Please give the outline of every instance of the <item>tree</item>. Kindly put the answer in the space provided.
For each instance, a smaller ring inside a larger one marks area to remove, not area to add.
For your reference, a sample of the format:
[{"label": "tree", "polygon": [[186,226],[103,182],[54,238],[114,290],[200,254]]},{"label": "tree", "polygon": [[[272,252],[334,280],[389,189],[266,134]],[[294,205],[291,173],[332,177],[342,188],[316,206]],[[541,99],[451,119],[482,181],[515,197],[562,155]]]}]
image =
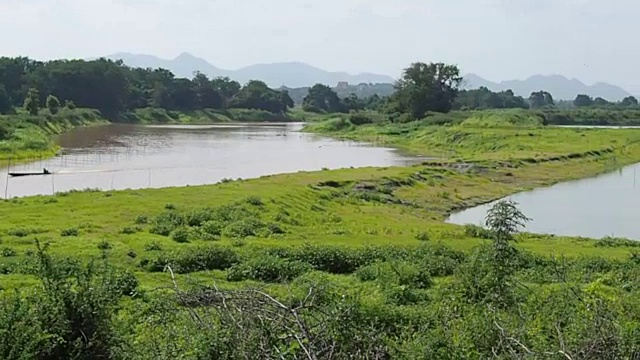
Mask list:
[{"label": "tree", "polygon": [[397,109],[402,112],[408,113],[415,119],[423,118],[427,111],[441,112],[445,113],[451,110],[455,99],[458,93],[462,78],[459,74],[459,70],[457,66],[440,63],[414,63],[404,70],[402,78],[396,82],[395,86],[396,92],[393,96]]},{"label": "tree", "polygon": [[51,114],[57,114],[61,105],[60,102],[57,97],[53,96],[54,95],[49,95],[46,100],[46,106],[49,110]]},{"label": "tree", "polygon": [[586,107],[591,106],[594,104],[594,100],[589,96],[584,94],[578,94],[574,101],[574,105],[577,107]]},{"label": "tree", "polygon": [[556,104],[555,103],[551,94],[545,91],[540,91],[532,93],[529,99],[531,108],[535,109],[539,108],[552,107]]},{"label": "tree", "polygon": [[24,108],[32,115],[37,115],[39,111],[40,107],[40,97],[38,89],[34,88],[30,88],[24,101]]},{"label": "tree", "polygon": [[600,97],[596,97],[594,101],[594,105],[598,107],[601,107],[610,105],[610,103],[606,100]]},{"label": "tree", "polygon": [[627,96],[629,97],[626,97],[622,100],[621,105],[625,107],[633,107],[638,106],[638,101],[635,97],[631,96]]},{"label": "tree", "polygon": [[321,84],[316,84],[310,88],[308,93],[303,100],[303,104],[302,106],[305,111],[316,112],[323,112],[328,113],[343,112],[345,111],[345,107],[336,93],[328,86]]},{"label": "tree", "polygon": [[350,95],[342,100],[345,108],[345,110],[349,111],[353,110],[357,111],[365,109],[367,105],[367,104],[364,99],[360,99],[355,93],[351,93]]},{"label": "tree", "polygon": [[211,84],[216,91],[221,94],[224,102],[224,107],[227,107],[232,98],[236,96],[240,91],[242,87],[238,81],[234,81],[227,77],[218,77],[211,80]]},{"label": "tree", "polygon": [[0,83],[0,114],[5,114],[11,111],[13,107],[12,104],[11,99],[4,85]]},{"label": "tree", "polygon": [[288,108],[293,107],[293,101],[289,95],[285,93],[271,89],[263,81],[253,80],[247,83],[234,98],[230,103],[230,107],[256,109],[268,111],[274,113],[282,113],[287,112]]},{"label": "tree", "polygon": [[221,109],[223,106],[223,100],[222,96],[213,86],[211,82],[207,76],[197,71],[192,81],[195,95],[197,99],[197,107],[202,108]]}]

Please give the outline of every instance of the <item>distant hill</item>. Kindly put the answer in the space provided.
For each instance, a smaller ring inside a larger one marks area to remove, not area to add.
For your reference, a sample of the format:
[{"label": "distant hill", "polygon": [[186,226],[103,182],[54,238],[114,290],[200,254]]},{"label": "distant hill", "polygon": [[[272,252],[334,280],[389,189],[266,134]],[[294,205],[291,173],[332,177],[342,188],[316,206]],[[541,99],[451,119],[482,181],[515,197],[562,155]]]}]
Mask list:
[{"label": "distant hill", "polygon": [[156,68],[161,67],[172,71],[176,76],[191,78],[194,71],[199,71],[211,77],[226,76],[241,83],[256,79],[264,81],[268,86],[276,88],[284,86],[292,88],[311,86],[318,83],[335,86],[340,82],[346,82],[350,84],[371,83],[392,83],[394,79],[385,75],[363,73],[354,75],[343,72],[329,72],[304,63],[298,62],[263,64],[258,64],[235,70],[228,70],[219,68],[202,59],[187,53],[182,54],[171,60],[163,59],[149,55],[125,53],[116,53],[104,57],[114,60],[122,60],[127,66]]},{"label": "distant hill", "polygon": [[552,94],[555,99],[562,100],[573,100],[579,94],[586,94],[594,97],[601,97],[609,101],[619,101],[632,94],[617,86],[601,82],[593,85],[587,85],[576,79],[569,79],[560,75],[551,75],[549,76],[537,75],[532,76],[525,80],[517,80],[503,81],[498,83],[492,82],[474,74],[468,74],[464,76],[466,89],[475,89],[481,87],[485,87],[493,91],[501,91],[510,89],[516,94],[528,98],[533,91],[545,90]]}]

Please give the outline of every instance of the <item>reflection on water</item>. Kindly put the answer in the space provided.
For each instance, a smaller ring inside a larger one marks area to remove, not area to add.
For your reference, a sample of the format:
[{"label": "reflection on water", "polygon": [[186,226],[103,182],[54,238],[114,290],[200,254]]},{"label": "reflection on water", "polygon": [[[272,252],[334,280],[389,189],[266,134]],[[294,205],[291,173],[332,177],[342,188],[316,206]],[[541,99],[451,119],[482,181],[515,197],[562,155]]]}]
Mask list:
[{"label": "reflection on water", "polygon": [[0,169],[0,184],[3,198],[6,184],[8,197],[33,195],[87,188],[118,189],[196,185],[216,183],[224,178],[250,178],[279,173],[352,167],[404,165],[417,162],[420,158],[403,156],[394,150],[325,138],[299,132],[301,124],[233,124],[200,126],[178,125],[139,126],[133,125],[115,125],[81,128],[62,135],[58,140],[63,149],[60,155],[54,158],[11,167],[12,172],[42,171],[44,167],[55,174],[50,176],[7,177],[8,168]]},{"label": "reflection on water", "polygon": [[[567,236],[580,236],[594,238],[613,236],[640,240],[640,214],[637,210],[640,203],[640,185],[636,176],[640,176],[640,163],[598,177],[558,184],[554,186],[513,195],[507,198],[517,202],[519,207],[525,215],[533,220],[527,224],[526,231]],[[452,223],[482,225],[487,211],[493,204],[486,204],[454,214],[447,220]]]}]

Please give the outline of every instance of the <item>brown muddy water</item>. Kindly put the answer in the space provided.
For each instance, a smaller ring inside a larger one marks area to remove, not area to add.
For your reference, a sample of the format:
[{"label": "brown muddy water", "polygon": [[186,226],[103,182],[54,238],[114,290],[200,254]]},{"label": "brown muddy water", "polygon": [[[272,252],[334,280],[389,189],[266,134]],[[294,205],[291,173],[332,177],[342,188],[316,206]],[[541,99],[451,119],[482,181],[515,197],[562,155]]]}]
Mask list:
[{"label": "brown muddy water", "polygon": [[[273,174],[354,167],[379,166],[402,166],[419,162],[425,158],[404,155],[392,149],[348,141],[342,141],[300,132],[302,123],[271,123],[267,124],[174,125],[143,126],[139,125],[113,125],[79,128],[59,136],[58,143],[63,149],[59,155],[51,159],[41,160],[0,169],[0,197],[15,197],[35,195],[49,195],[56,192],[94,188],[105,190],[152,188],[193,185],[213,184],[223,179],[252,178]],[[7,172],[28,172],[41,171],[45,167],[54,175],[44,176],[9,177]]]}]

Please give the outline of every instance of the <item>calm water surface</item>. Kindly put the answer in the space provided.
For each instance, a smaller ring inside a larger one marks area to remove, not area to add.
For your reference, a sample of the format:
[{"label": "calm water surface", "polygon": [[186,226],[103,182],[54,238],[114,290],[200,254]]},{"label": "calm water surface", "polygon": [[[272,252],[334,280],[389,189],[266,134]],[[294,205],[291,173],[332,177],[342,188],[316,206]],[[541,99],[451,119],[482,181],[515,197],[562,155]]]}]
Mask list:
[{"label": "calm water surface", "polygon": [[[194,126],[154,126],[112,125],[77,129],[61,136],[58,143],[64,148],[60,155],[51,159],[0,169],[0,196],[4,198],[5,190],[8,197],[51,194],[56,192],[87,188],[118,189],[198,185],[215,183],[225,178],[251,178],[280,173],[352,167],[405,165],[417,162],[422,158],[404,156],[394,150],[359,143],[335,140],[299,132],[303,124],[245,124]],[[55,174],[51,176],[7,177],[7,172],[41,171],[46,168]]]},{"label": "calm water surface", "polygon": [[[567,236],[580,236],[594,238],[613,236],[640,240],[640,164],[636,164],[611,173],[593,178],[563,183],[553,186],[513,195],[507,198],[517,202],[522,212],[533,220],[526,226],[526,231]],[[488,204],[454,214],[447,220],[452,223],[483,225],[487,211],[493,204]]]}]

